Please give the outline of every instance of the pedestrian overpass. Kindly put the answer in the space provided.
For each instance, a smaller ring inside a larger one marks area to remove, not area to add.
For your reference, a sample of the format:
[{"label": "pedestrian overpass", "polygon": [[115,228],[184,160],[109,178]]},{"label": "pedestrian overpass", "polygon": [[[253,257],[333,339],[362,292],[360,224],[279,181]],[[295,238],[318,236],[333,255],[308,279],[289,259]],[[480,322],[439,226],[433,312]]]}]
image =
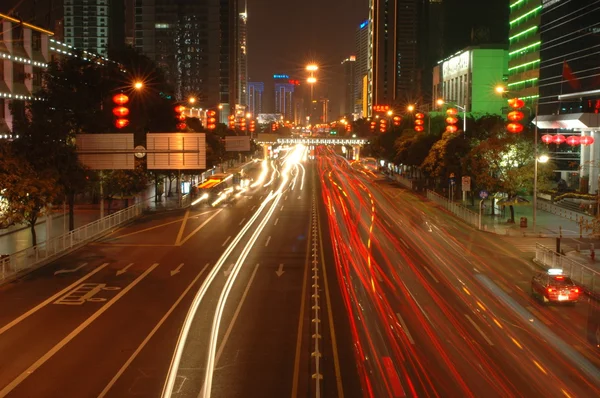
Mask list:
[{"label": "pedestrian overpass", "polygon": [[360,146],[368,144],[368,139],[356,138],[337,138],[327,137],[329,138],[321,137],[282,137],[275,134],[259,134],[257,141],[260,144],[269,144],[292,145],[296,144],[311,145],[343,145]]}]

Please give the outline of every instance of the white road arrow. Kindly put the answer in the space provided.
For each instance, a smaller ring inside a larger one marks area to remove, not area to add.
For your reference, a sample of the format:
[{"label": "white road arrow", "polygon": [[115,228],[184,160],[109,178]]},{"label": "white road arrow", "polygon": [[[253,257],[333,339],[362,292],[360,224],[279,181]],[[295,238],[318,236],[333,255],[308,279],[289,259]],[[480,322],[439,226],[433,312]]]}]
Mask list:
[{"label": "white road arrow", "polygon": [[181,269],[184,265],[184,263],[182,263],[175,269],[170,271],[170,275],[173,276],[179,273]]},{"label": "white road arrow", "polygon": [[233,263],[224,271],[224,275],[227,277],[231,272],[234,265]]},{"label": "white road arrow", "polygon": [[284,264],[280,264],[277,271],[275,272],[278,277],[281,277],[284,273],[286,271],[283,271]]},{"label": "white road arrow", "polygon": [[72,269],[65,269],[56,271],[54,274],[55,275],[63,274],[68,273],[73,273],[79,270],[87,265],[89,263],[83,263],[83,264],[76,268]]},{"label": "white road arrow", "polygon": [[132,263],[129,264],[123,268],[117,271],[116,274],[118,276],[123,274],[134,264]]}]

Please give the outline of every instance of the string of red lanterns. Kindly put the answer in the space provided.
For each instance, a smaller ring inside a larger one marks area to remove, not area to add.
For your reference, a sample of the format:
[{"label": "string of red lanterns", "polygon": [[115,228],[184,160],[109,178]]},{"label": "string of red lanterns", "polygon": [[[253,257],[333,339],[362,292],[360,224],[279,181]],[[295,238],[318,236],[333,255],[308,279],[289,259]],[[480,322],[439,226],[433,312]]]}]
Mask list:
[{"label": "string of red lanterns", "polygon": [[446,132],[454,133],[458,131],[458,126],[457,128],[456,123],[458,123],[458,118],[455,116],[458,115],[458,109],[454,108],[450,108],[446,110],[447,118],[445,119],[446,123]]},{"label": "string of red lanterns", "polygon": [[561,134],[551,135],[553,134],[546,134],[541,137],[542,142],[549,144],[561,144],[566,142],[568,145],[573,146],[581,145],[588,146],[594,143],[594,138],[590,136],[580,136],[574,135],[567,137]]}]

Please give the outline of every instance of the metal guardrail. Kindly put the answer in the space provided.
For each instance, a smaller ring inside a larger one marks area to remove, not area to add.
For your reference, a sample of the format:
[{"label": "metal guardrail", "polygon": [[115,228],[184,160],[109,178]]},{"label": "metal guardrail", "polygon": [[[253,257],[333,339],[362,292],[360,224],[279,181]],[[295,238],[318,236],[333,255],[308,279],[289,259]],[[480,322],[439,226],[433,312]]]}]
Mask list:
[{"label": "metal guardrail", "polygon": [[600,272],[596,271],[585,265],[567,256],[558,253],[538,243],[536,245],[536,255],[534,261],[538,264],[547,269],[553,268],[557,268],[561,269],[569,275],[573,281],[593,295],[600,295]]},{"label": "metal guardrail", "polygon": [[0,259],[0,282],[26,269],[32,268],[58,257],[68,251],[76,248],[94,239],[116,227],[140,215],[144,207],[144,203],[139,203],[122,210],[121,210],[95,221],[75,229],[60,236],[47,240],[29,248],[19,251]]},{"label": "metal guardrail", "polygon": [[405,187],[412,190],[413,188],[413,181],[400,175],[396,175],[395,177],[396,181]]},{"label": "metal guardrail", "polygon": [[477,228],[479,227],[479,214],[478,214],[463,206],[457,203],[451,202],[446,198],[430,190],[427,190],[427,198],[437,204],[445,208],[453,214],[469,224]]},{"label": "metal guardrail", "polygon": [[582,218],[590,222],[595,218],[581,213],[570,210],[548,203],[541,201],[537,201],[537,205],[538,209],[557,215],[563,218],[568,219],[574,222],[578,222]]}]

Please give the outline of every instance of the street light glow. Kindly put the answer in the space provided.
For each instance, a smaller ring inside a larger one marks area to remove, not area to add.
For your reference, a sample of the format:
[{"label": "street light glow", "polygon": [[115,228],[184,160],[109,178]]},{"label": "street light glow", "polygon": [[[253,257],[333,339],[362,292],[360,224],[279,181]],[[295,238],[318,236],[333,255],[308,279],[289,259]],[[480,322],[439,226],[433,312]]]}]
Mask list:
[{"label": "street light glow", "polygon": [[144,85],[143,82],[139,81],[137,81],[134,83],[134,87],[137,91],[138,90],[142,89]]},{"label": "street light glow", "polygon": [[196,102],[196,98],[192,96],[192,97],[189,98],[188,101],[190,104],[194,104]]},{"label": "street light glow", "polygon": [[246,118],[248,118],[248,119],[252,118],[252,114],[250,113],[246,113]]},{"label": "street light glow", "polygon": [[387,113],[388,116],[392,116],[393,115],[393,111],[391,110],[390,109]]},{"label": "street light glow", "polygon": [[310,64],[306,66],[306,70],[312,72],[314,72],[318,70],[320,68],[315,64]]},{"label": "street light glow", "polygon": [[506,88],[503,86],[499,85],[495,87],[495,89],[496,93],[501,94],[503,94],[507,92]]},{"label": "street light glow", "polygon": [[408,105],[407,109],[409,112],[413,112],[415,110],[415,106],[413,105]]},{"label": "street light glow", "polygon": [[307,81],[310,84],[315,84],[317,81],[318,80],[314,77],[312,76],[308,78]]},{"label": "street light glow", "polygon": [[543,163],[544,163],[548,162],[550,158],[549,157],[548,155],[543,154],[538,157],[538,162]]},{"label": "street light glow", "polygon": [[440,106],[444,105],[445,101],[443,99],[439,98],[436,102],[438,106]]}]

